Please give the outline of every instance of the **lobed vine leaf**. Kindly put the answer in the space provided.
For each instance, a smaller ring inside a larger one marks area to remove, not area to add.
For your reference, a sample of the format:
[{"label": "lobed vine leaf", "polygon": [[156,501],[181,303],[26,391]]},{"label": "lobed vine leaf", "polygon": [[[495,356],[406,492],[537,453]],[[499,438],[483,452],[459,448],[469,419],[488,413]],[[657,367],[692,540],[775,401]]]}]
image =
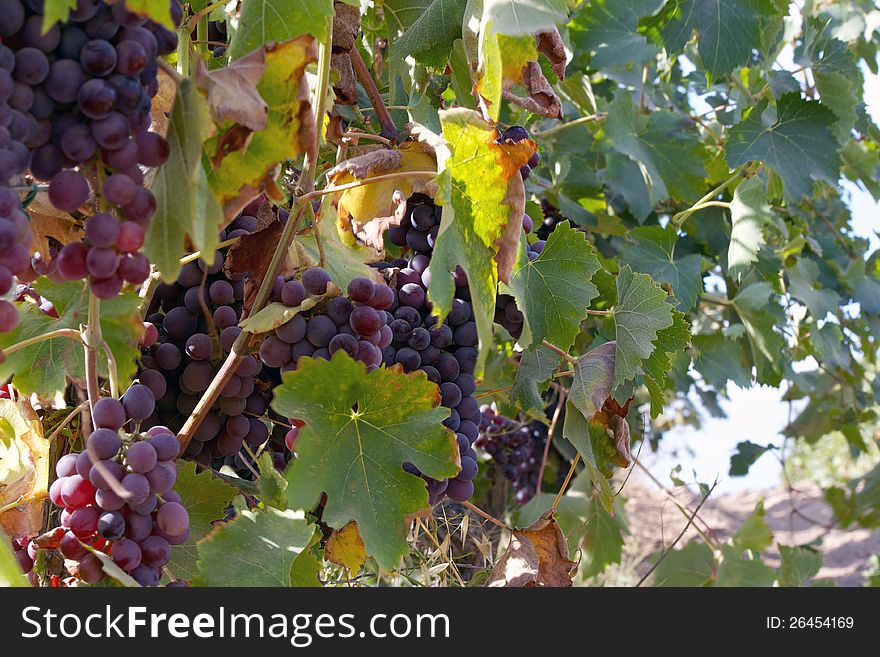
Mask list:
[{"label": "lobed vine leaf", "polygon": [[673,308],[667,301],[667,293],[646,274],[634,273],[628,265],[623,265],[617,276],[617,300],[614,311],[616,337],[616,356],[614,389],[632,379],[639,373],[643,361],[651,356],[659,331],[673,325]]},{"label": "lobed vine leaf", "polygon": [[[24,395],[36,394],[40,399],[64,407],[63,394],[69,381],[84,383],[84,354],[82,345],[69,338],[51,338],[10,354],[0,366],[0,378],[6,380],[14,377],[15,387]],[[87,323],[88,312],[89,286],[84,280],[57,284],[46,278],[40,278],[32,284],[36,291],[54,304],[59,317],[55,318],[45,314],[33,303],[19,304],[20,322],[12,331],[0,334],[0,349],[63,328],[78,330]],[[133,292],[125,292],[101,304],[100,323],[104,340],[108,345],[116,362],[120,382],[129,382],[136,372],[136,361],[139,356],[138,341],[141,337],[142,325],[138,311],[141,299]],[[107,362],[104,354],[98,353],[98,367],[100,376],[107,377]]]},{"label": "lobed vine leaf", "polygon": [[568,350],[573,344],[581,323],[586,317],[590,303],[598,294],[597,288],[590,280],[600,265],[595,253],[584,233],[573,228],[567,220],[557,226],[548,238],[544,249],[536,260],[521,258],[510,280],[508,286],[525,318],[522,337],[518,340],[525,349],[546,340],[564,350]]},{"label": "lobed vine leaf", "polygon": [[191,582],[193,586],[292,587],[293,583],[291,572],[295,561],[311,542],[316,527],[307,520],[304,512],[267,507],[258,511],[242,510],[235,519],[216,528],[198,543],[198,563],[199,573]]},{"label": "lobed vine leaf", "polygon": [[239,18],[239,26],[233,34],[229,46],[230,59],[235,60],[260,47],[275,42],[287,42],[303,35],[312,35],[319,41],[326,40],[328,19],[334,15],[333,0],[243,0]]},{"label": "lobed vine leaf", "polygon": [[340,351],[329,361],[302,358],[296,371],[284,374],[282,385],[275,389],[273,408],[286,417],[297,417],[305,422],[298,441],[298,457],[286,472],[288,505],[293,508],[310,508],[324,491],[328,496],[321,520],[337,530],[352,520],[356,521],[368,553],[385,569],[395,568],[406,549],[406,518],[426,508],[428,495],[424,482],[401,469],[404,462],[412,463],[427,476],[438,478],[454,476],[459,469],[454,436],[441,423],[449,411],[439,407],[439,390],[421,373],[406,375],[398,368],[382,368],[367,374],[365,366]]},{"label": "lobed vine leaf", "polygon": [[750,161],[763,161],[781,177],[786,200],[794,203],[812,194],[814,182],[820,180],[833,184],[837,181],[839,165],[838,145],[830,126],[834,119],[833,113],[819,102],[802,99],[799,93],[786,93],[778,100],[776,108],[776,121],[769,125],[765,119],[768,103],[762,100],[742,122],[730,128],[726,150],[726,160],[731,167],[740,167]]},{"label": "lobed vine leaf", "polygon": [[736,187],[730,207],[732,227],[727,257],[727,274],[736,280],[741,280],[758,259],[759,250],[765,243],[764,228],[769,222],[771,218],[765,182],[757,176],[745,180]]},{"label": "lobed vine leaf", "polygon": [[628,233],[633,242],[624,244],[621,253],[624,261],[637,271],[649,274],[659,283],[668,285],[675,297],[673,304],[677,309],[687,311],[694,307],[697,297],[702,290],[701,265],[701,255],[694,253],[677,255],[676,250],[680,241],[675,228],[670,225],[665,227],[655,226],[647,226],[636,228]]},{"label": "lobed vine leaf", "polygon": [[533,412],[538,414],[542,413],[544,404],[541,396],[548,387],[553,373],[559,365],[561,358],[557,353],[543,345],[539,344],[534,347],[523,352],[518,364],[510,396],[511,402],[527,413]]}]

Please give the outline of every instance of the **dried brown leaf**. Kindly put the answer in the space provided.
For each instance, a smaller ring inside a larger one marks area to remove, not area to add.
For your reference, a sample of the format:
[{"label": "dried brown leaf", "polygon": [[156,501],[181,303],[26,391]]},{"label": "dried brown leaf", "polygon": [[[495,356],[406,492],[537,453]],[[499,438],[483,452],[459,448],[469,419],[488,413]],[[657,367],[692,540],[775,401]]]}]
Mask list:
[{"label": "dried brown leaf", "polygon": [[506,205],[510,206],[510,218],[504,231],[495,243],[497,250],[495,258],[497,265],[499,279],[505,283],[509,283],[517,257],[520,236],[522,232],[522,218],[525,213],[525,192],[522,178],[519,174],[511,176],[508,180],[507,194],[503,202]]},{"label": "dried brown leaf", "polygon": [[567,60],[564,43],[558,31],[555,27],[550,31],[537,34],[537,48],[538,52],[545,54],[551,63],[551,66],[554,72],[561,80],[564,79]]},{"label": "dried brown leaf", "polygon": [[360,7],[336,0],[334,3],[334,9],[335,15],[333,21],[332,48],[334,53],[339,52],[348,52],[355,45],[360,28],[361,23],[360,16]]},{"label": "dried brown leaf", "polygon": [[534,523],[527,528],[514,530],[509,547],[493,569],[485,585],[491,587],[572,587],[572,577],[577,564],[570,560],[566,539],[553,514],[553,510],[548,510]]},{"label": "dried brown leaf", "polygon": [[523,107],[531,112],[547,118],[563,119],[562,105],[560,99],[544,76],[537,62],[529,62],[523,70],[523,84],[528,93],[528,97],[522,97],[506,89],[502,91],[502,96],[507,100]]},{"label": "dried brown leaf", "polygon": [[347,52],[342,53],[333,53],[331,56],[331,68],[338,73],[339,77],[333,84],[333,88],[337,103],[344,105],[352,105],[356,104],[358,98],[357,83],[357,78],[353,68],[350,56]]},{"label": "dried brown leaf", "polygon": [[352,576],[357,573],[366,560],[366,552],[364,542],[358,531],[357,524],[353,521],[347,524],[340,530],[334,530],[325,545],[324,556],[328,561],[344,567]]},{"label": "dried brown leaf", "polygon": [[[249,281],[251,285],[247,286],[244,302],[244,306],[246,310],[252,307],[255,295],[267,273],[270,262],[280,240],[284,225],[276,219],[257,232],[248,235],[244,235],[229,249],[224,266],[224,271],[227,275],[242,274],[250,272]],[[288,276],[292,273],[296,265],[295,249],[291,249],[287,256],[282,261],[279,275]]]},{"label": "dried brown leaf", "polygon": [[257,85],[266,69],[266,52],[264,48],[260,48],[225,67],[210,72],[202,60],[198,58],[195,76],[197,86],[206,94],[209,110],[216,123],[220,125],[229,120],[252,131],[263,131],[268,125],[268,106],[257,90]]},{"label": "dried brown leaf", "polygon": [[47,197],[39,201],[35,200],[28,208],[27,212],[29,216],[31,230],[34,238],[31,247],[31,253],[40,253],[47,256],[50,252],[50,241],[56,241],[62,245],[81,240],[83,236],[83,226],[69,214],[57,210],[49,203]]},{"label": "dried brown leaf", "polygon": [[166,134],[171,112],[176,94],[177,83],[167,72],[160,68],[158,72],[158,92],[151,102],[151,115],[152,123],[151,130],[164,136]]},{"label": "dried brown leaf", "polygon": [[341,162],[327,172],[327,179],[332,183],[341,182],[341,178],[347,174],[355,179],[364,179],[371,175],[379,175],[393,171],[400,166],[402,159],[401,153],[396,150],[382,148]]},{"label": "dried brown leaf", "polygon": [[[23,506],[13,506],[0,514],[0,528],[10,537],[33,536],[39,533],[42,523],[43,505],[37,502],[47,497],[49,470],[49,444],[43,434],[42,423],[30,403],[23,399],[17,402],[5,400],[0,401],[0,415],[6,422],[4,433],[15,434],[5,436],[9,448],[5,450],[8,463],[3,463],[6,479],[0,481],[0,507],[10,506],[21,500]],[[21,461],[17,468],[12,462],[12,447]],[[21,477],[10,477],[15,472]]]}]

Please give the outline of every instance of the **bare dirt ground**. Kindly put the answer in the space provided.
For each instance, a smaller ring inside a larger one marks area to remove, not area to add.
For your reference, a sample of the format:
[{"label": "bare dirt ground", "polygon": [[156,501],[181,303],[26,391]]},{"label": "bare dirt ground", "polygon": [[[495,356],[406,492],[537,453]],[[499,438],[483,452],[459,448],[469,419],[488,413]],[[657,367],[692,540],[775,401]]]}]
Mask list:
[{"label": "bare dirt ground", "polygon": [[[699,516],[714,537],[722,541],[733,535],[746,517],[753,512],[759,499],[764,499],[765,519],[774,534],[775,543],[791,546],[810,544],[824,555],[824,566],[816,577],[833,579],[838,586],[862,586],[872,555],[880,554],[880,530],[873,531],[856,528],[844,530],[830,528],[833,523],[831,510],[823,500],[819,488],[804,488],[790,496],[783,487],[766,490],[710,497],[700,509]],[[634,555],[645,555],[668,546],[687,523],[687,518],[663,492],[646,482],[630,482],[626,488],[627,501],[625,509],[631,534],[627,542],[627,551]],[[685,489],[675,491],[676,500],[693,510],[699,502],[699,498]],[[681,547],[699,534],[691,526],[676,547]],[[768,565],[778,566],[778,553],[773,548],[765,555]]]}]

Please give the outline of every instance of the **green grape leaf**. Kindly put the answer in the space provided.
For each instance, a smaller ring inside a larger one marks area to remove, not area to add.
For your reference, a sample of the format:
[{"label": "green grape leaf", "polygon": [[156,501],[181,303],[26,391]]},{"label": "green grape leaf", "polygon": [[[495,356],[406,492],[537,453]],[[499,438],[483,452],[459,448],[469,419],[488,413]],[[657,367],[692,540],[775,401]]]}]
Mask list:
[{"label": "green grape leaf", "polygon": [[645,383],[649,390],[652,418],[656,418],[662,411],[665,400],[665,389],[672,366],[671,358],[684,350],[690,343],[690,336],[691,324],[683,313],[673,310],[673,324],[669,327],[658,331],[653,350],[644,367]]},{"label": "green grape leaf", "polygon": [[669,284],[675,297],[674,306],[681,310],[689,310],[693,308],[702,289],[701,268],[701,255],[691,254],[676,258],[677,231],[670,225],[664,228],[659,226],[651,226],[639,227],[628,232],[634,243],[625,242],[621,251],[624,261],[636,271],[649,274],[660,284]]},{"label": "green grape leaf", "polygon": [[759,445],[749,441],[741,441],[736,446],[736,452],[730,457],[730,467],[729,472],[730,476],[745,476],[748,472],[750,468],[762,455],[775,448],[773,445]]},{"label": "green grape leaf", "polygon": [[841,144],[847,141],[856,122],[858,106],[862,99],[863,80],[855,57],[844,42],[830,35],[824,22],[817,19],[806,20],[804,27],[803,43],[796,53],[796,62],[810,68],[815,86],[823,103],[832,109],[838,119],[834,123],[834,133]]},{"label": "green grape leaf", "polygon": [[566,351],[572,346],[592,300],[598,295],[598,289],[589,281],[600,266],[597,257],[585,234],[572,227],[568,221],[562,221],[551,233],[542,252],[536,260],[532,261],[525,257],[521,257],[508,286],[525,318],[522,336],[519,341],[524,348],[540,344],[544,339]]},{"label": "green grape leaf", "polygon": [[768,548],[773,543],[773,535],[765,520],[765,512],[763,501],[759,500],[754,510],[746,519],[731,539],[732,546],[740,553],[747,550],[759,553]]},{"label": "green grape leaf", "polygon": [[272,302],[259,311],[241,321],[239,325],[243,330],[253,333],[264,333],[269,332],[286,323],[298,314],[307,312],[323,299],[323,296],[309,296],[299,306],[291,307],[279,302]]},{"label": "green grape leaf", "polygon": [[823,555],[815,549],[805,546],[797,547],[778,545],[781,559],[781,564],[777,573],[779,585],[786,587],[800,587],[817,575],[823,564]]},{"label": "green grape leaf", "polygon": [[[714,562],[712,550],[703,542],[691,541],[684,548],[671,550],[656,567],[653,574],[654,587],[701,587],[710,584],[713,578]],[[651,561],[656,563],[663,553],[659,552],[652,555]]]},{"label": "green grape leaf", "polygon": [[194,586],[289,587],[293,585],[291,573],[294,562],[311,542],[315,532],[315,526],[306,519],[304,512],[267,507],[258,511],[242,510],[235,519],[216,528],[198,543],[198,563],[199,573],[191,582]]},{"label": "green grape leaf", "polygon": [[830,127],[834,120],[834,114],[819,102],[802,99],[799,93],[789,93],[782,96],[777,103],[777,120],[770,126],[763,121],[768,102],[762,100],[742,122],[729,129],[726,151],[726,160],[731,167],[738,167],[755,160],[765,162],[783,181],[785,199],[794,203],[811,194],[814,182],[821,180],[833,185],[837,182],[839,165],[838,144]]},{"label": "green grape leaf", "polygon": [[608,108],[608,117],[602,125],[608,148],[628,157],[638,165],[649,194],[650,205],[654,206],[667,199],[691,201],[704,193],[706,172],[704,163],[705,148],[687,120],[666,110],[655,111],[648,115],[638,114],[630,95],[619,95]]},{"label": "green grape leaf", "polygon": [[715,587],[770,587],[776,579],[776,571],[759,559],[742,559],[736,549],[728,545],[721,546],[722,558],[718,566],[718,572]]},{"label": "green grape leaf", "polygon": [[65,23],[68,19],[70,10],[77,9],[78,0],[46,0],[43,4],[43,13],[42,32],[45,33],[57,22]]},{"label": "green grape leaf", "polygon": [[657,55],[658,49],[656,45],[648,43],[646,37],[638,33],[639,20],[645,17],[654,15],[664,5],[664,0],[595,0],[591,2],[583,4],[569,25],[573,45],[576,50],[586,50],[594,53],[591,59],[591,67],[598,68],[614,67],[623,65],[630,66],[648,62]]},{"label": "green grape leaf", "polygon": [[286,475],[288,505],[295,508],[311,508],[326,491],[327,502],[322,515],[323,522],[338,529],[355,519],[367,550],[386,569],[395,568],[406,549],[406,517],[427,507],[428,494],[423,480],[404,472],[402,464],[409,461],[427,476],[440,479],[454,476],[460,469],[454,435],[441,424],[449,411],[439,406],[439,390],[422,372],[407,376],[397,367],[390,369],[381,368],[367,375],[365,366],[340,351],[329,361],[302,358],[296,371],[284,374],[282,385],[276,388],[272,407],[283,416],[301,418],[305,423],[298,440],[298,457],[288,468]]},{"label": "green grape leaf", "polygon": [[763,180],[757,176],[745,180],[736,187],[730,207],[732,227],[728,252],[728,275],[739,282],[758,259],[758,252],[765,243],[763,229],[771,220],[770,208],[767,197],[766,186]]},{"label": "green grape leaf", "polygon": [[777,387],[781,381],[783,365],[779,356],[785,352],[785,339],[774,329],[782,309],[775,301],[775,295],[770,284],[765,282],[757,282],[741,288],[733,300],[733,307],[743,324],[750,347],[753,363],[756,369],[757,382]]},{"label": "green grape leaf", "polygon": [[628,529],[622,513],[622,504],[617,504],[616,514],[610,514],[601,504],[597,503],[596,495],[590,496],[589,513],[583,531],[582,545],[584,559],[581,573],[586,577],[596,576],[604,572],[609,565],[622,562],[623,546]]},{"label": "green grape leaf", "polygon": [[524,412],[542,415],[544,404],[541,396],[549,386],[552,375],[561,361],[561,357],[549,348],[539,344],[534,347],[523,352],[519,362],[510,395],[511,403],[519,407]]},{"label": "green grape leaf", "polygon": [[570,390],[569,399],[572,405],[580,411],[589,422],[599,412],[610,395],[615,369],[616,343],[611,341],[597,347],[579,357],[574,369],[574,375]]},{"label": "green grape leaf", "polygon": [[814,324],[810,330],[810,341],[815,351],[817,358],[823,366],[833,368],[837,367],[844,368],[850,368],[850,353],[844,342],[844,335],[841,329],[836,323],[827,322],[820,328]]},{"label": "green grape leaf", "polygon": [[205,97],[200,93],[192,79],[186,78],[178,85],[166,136],[169,146],[169,158],[157,171],[152,190],[156,198],[157,208],[148,228],[143,251],[160,272],[167,283],[175,281],[181,267],[180,260],[186,253],[186,236],[190,237],[197,250],[210,253],[215,250],[223,218],[222,209],[208,185],[201,158],[203,141],[209,137],[213,129]]},{"label": "green grape leaf", "polygon": [[694,366],[706,382],[719,389],[723,389],[728,379],[741,388],[749,387],[751,383],[751,374],[742,366],[742,347],[738,340],[731,339],[720,333],[693,336],[692,341],[694,353]]},{"label": "green grape leaf", "polygon": [[681,52],[695,31],[699,36],[698,49],[704,70],[713,78],[717,79],[730,72],[737,66],[746,64],[753,49],[762,50],[764,29],[768,20],[776,16],[777,12],[772,0],[680,0],[675,3],[675,12],[660,32],[665,46],[671,52]]},{"label": "green grape leaf", "polygon": [[852,289],[852,299],[859,303],[863,312],[875,314],[880,314],[880,279],[866,275],[865,261],[860,258],[856,258],[851,263],[845,274],[845,278]]},{"label": "green grape leaf", "polygon": [[623,197],[634,217],[641,223],[651,214],[653,208],[648,185],[643,171],[637,163],[626,156],[615,152],[608,152],[607,157],[607,167],[605,171],[605,181],[610,191]]},{"label": "green grape leaf", "polygon": [[594,441],[609,441],[604,426],[597,422],[589,422],[584,416],[569,400],[566,404],[565,418],[563,425],[563,435],[577,450],[580,455],[590,479],[597,490],[598,499],[600,503],[609,514],[614,513],[614,494],[608,478],[603,473],[605,462],[601,457],[597,457]]},{"label": "green grape leaf", "polygon": [[654,350],[654,342],[658,336],[658,331],[673,326],[673,308],[667,301],[667,293],[646,274],[634,273],[628,265],[622,265],[617,276],[617,302],[614,309],[614,314],[616,329],[616,359],[614,389],[634,378],[640,370],[642,361],[650,357]]},{"label": "green grape leaf", "polygon": [[[220,131],[205,142],[203,159],[206,163],[208,181],[227,215],[235,215],[242,207],[235,207],[234,202],[247,191],[260,189],[266,180],[274,175],[276,166],[281,162],[292,160],[313,147],[315,126],[308,95],[309,89],[305,76],[305,67],[316,59],[315,41],[309,36],[300,36],[293,40],[266,46],[266,68],[256,88],[268,107],[267,126],[265,130],[251,133],[243,146],[234,150],[235,137],[229,135],[236,127]],[[295,7],[299,2],[284,2],[285,6]],[[302,25],[297,19],[289,25]]]},{"label": "green grape leaf", "polygon": [[19,588],[30,587],[29,583],[21,569],[14,555],[11,540],[0,527],[0,587],[14,587]]},{"label": "green grape leaf", "polygon": [[287,483],[283,476],[275,468],[272,455],[269,451],[264,451],[258,460],[258,465],[260,476],[257,482],[257,497],[265,504],[269,506],[283,506],[284,500],[284,494],[287,487]]},{"label": "green grape leaf", "polygon": [[514,36],[519,35],[529,35],[551,30],[558,24],[567,22],[568,10],[577,3],[573,0],[482,0],[484,22],[491,24],[493,29],[496,33]]},{"label": "green grape leaf", "polygon": [[[440,112],[443,135],[452,152],[438,155],[441,172],[437,179],[439,187],[435,200],[444,207],[440,227],[430,265],[431,281],[428,293],[436,314],[442,319],[449,312],[455,289],[452,272],[459,264],[467,275],[479,338],[480,347],[475,376],[481,376],[488,348],[493,340],[492,328],[499,271],[493,258],[502,243],[516,248],[516,239],[520,232],[524,203],[524,192],[518,170],[531,154],[531,146],[525,143],[513,146],[498,145],[495,141],[495,129],[488,125],[477,112],[460,108]],[[514,240],[510,245],[509,237],[512,233]]]},{"label": "green grape leaf", "polygon": [[[8,355],[0,367],[0,378],[7,380],[13,377],[16,388],[24,395],[35,394],[42,400],[58,401],[63,406],[63,394],[69,381],[75,381],[84,386],[85,377],[83,345],[71,339],[60,337],[42,341]],[[42,277],[32,285],[40,295],[53,302],[59,317],[54,318],[41,312],[36,304],[27,302],[19,304],[20,322],[12,331],[0,334],[0,349],[60,329],[79,329],[88,322],[89,284],[83,280],[58,284]],[[128,291],[100,303],[100,323],[104,341],[108,344],[116,362],[118,377],[123,386],[134,376],[140,352],[138,344],[142,331],[142,323],[138,311],[142,299],[132,292]],[[108,376],[106,356],[98,351],[98,372],[103,377]]]},{"label": "green grape leaf", "polygon": [[302,35],[311,35],[320,42],[326,40],[327,36],[328,19],[334,15],[333,0],[242,0],[238,27],[233,34],[229,47],[230,60],[235,60],[260,47],[275,42],[286,42]]},{"label": "green grape leaf", "polygon": [[[443,69],[452,49],[453,42],[462,37],[462,22],[465,12],[466,0],[430,0],[428,5],[424,7],[424,0],[419,0],[419,13],[414,21],[406,26],[402,34],[391,41],[390,59],[403,59],[411,55],[420,63],[436,69]],[[405,5],[413,5],[412,0],[386,0],[383,4],[383,10],[397,17],[401,8]]]},{"label": "green grape leaf", "polygon": [[197,566],[198,556],[197,543],[213,529],[212,522],[224,519],[226,508],[239,491],[209,471],[197,474],[195,462],[181,460],[177,462],[178,474],[175,490],[181,497],[182,503],[188,512],[190,520],[190,535],[185,543],[173,547],[171,560],[167,566],[177,579],[186,580],[196,577],[199,571]]},{"label": "green grape leaf", "polygon": [[789,281],[789,291],[792,297],[804,304],[816,320],[823,320],[828,313],[835,314],[841,301],[840,297],[835,291],[821,287],[818,281],[820,274],[818,265],[811,260],[802,257],[798,260],[797,265],[786,270]]}]

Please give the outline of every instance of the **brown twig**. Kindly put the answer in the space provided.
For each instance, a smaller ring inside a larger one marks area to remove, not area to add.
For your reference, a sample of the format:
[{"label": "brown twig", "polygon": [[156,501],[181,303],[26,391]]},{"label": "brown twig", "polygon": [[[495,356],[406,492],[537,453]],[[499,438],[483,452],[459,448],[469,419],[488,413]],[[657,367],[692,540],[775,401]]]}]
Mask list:
[{"label": "brown twig", "polygon": [[559,393],[556,407],[549,426],[542,457],[541,465],[538,474],[538,478],[535,487],[536,492],[540,494],[544,471],[549,454],[549,449],[556,426],[566,399],[565,394]]},{"label": "brown twig", "polygon": [[495,518],[478,507],[467,501],[465,501],[460,503],[466,508],[477,514],[501,528],[512,532],[512,529],[501,521]]},{"label": "brown twig", "polygon": [[372,103],[382,128],[381,135],[390,140],[395,141],[398,135],[398,131],[380,94],[374,80],[357,47],[353,47],[349,52],[351,61],[358,78]]},{"label": "brown twig", "polygon": [[717,478],[712,486],[694,510],[685,526],[679,534],[663,553],[660,557],[642,577],[636,585],[638,588],[650,576],[659,565],[671,552],[684,535],[691,525],[696,514],[714,490],[718,483]]}]

